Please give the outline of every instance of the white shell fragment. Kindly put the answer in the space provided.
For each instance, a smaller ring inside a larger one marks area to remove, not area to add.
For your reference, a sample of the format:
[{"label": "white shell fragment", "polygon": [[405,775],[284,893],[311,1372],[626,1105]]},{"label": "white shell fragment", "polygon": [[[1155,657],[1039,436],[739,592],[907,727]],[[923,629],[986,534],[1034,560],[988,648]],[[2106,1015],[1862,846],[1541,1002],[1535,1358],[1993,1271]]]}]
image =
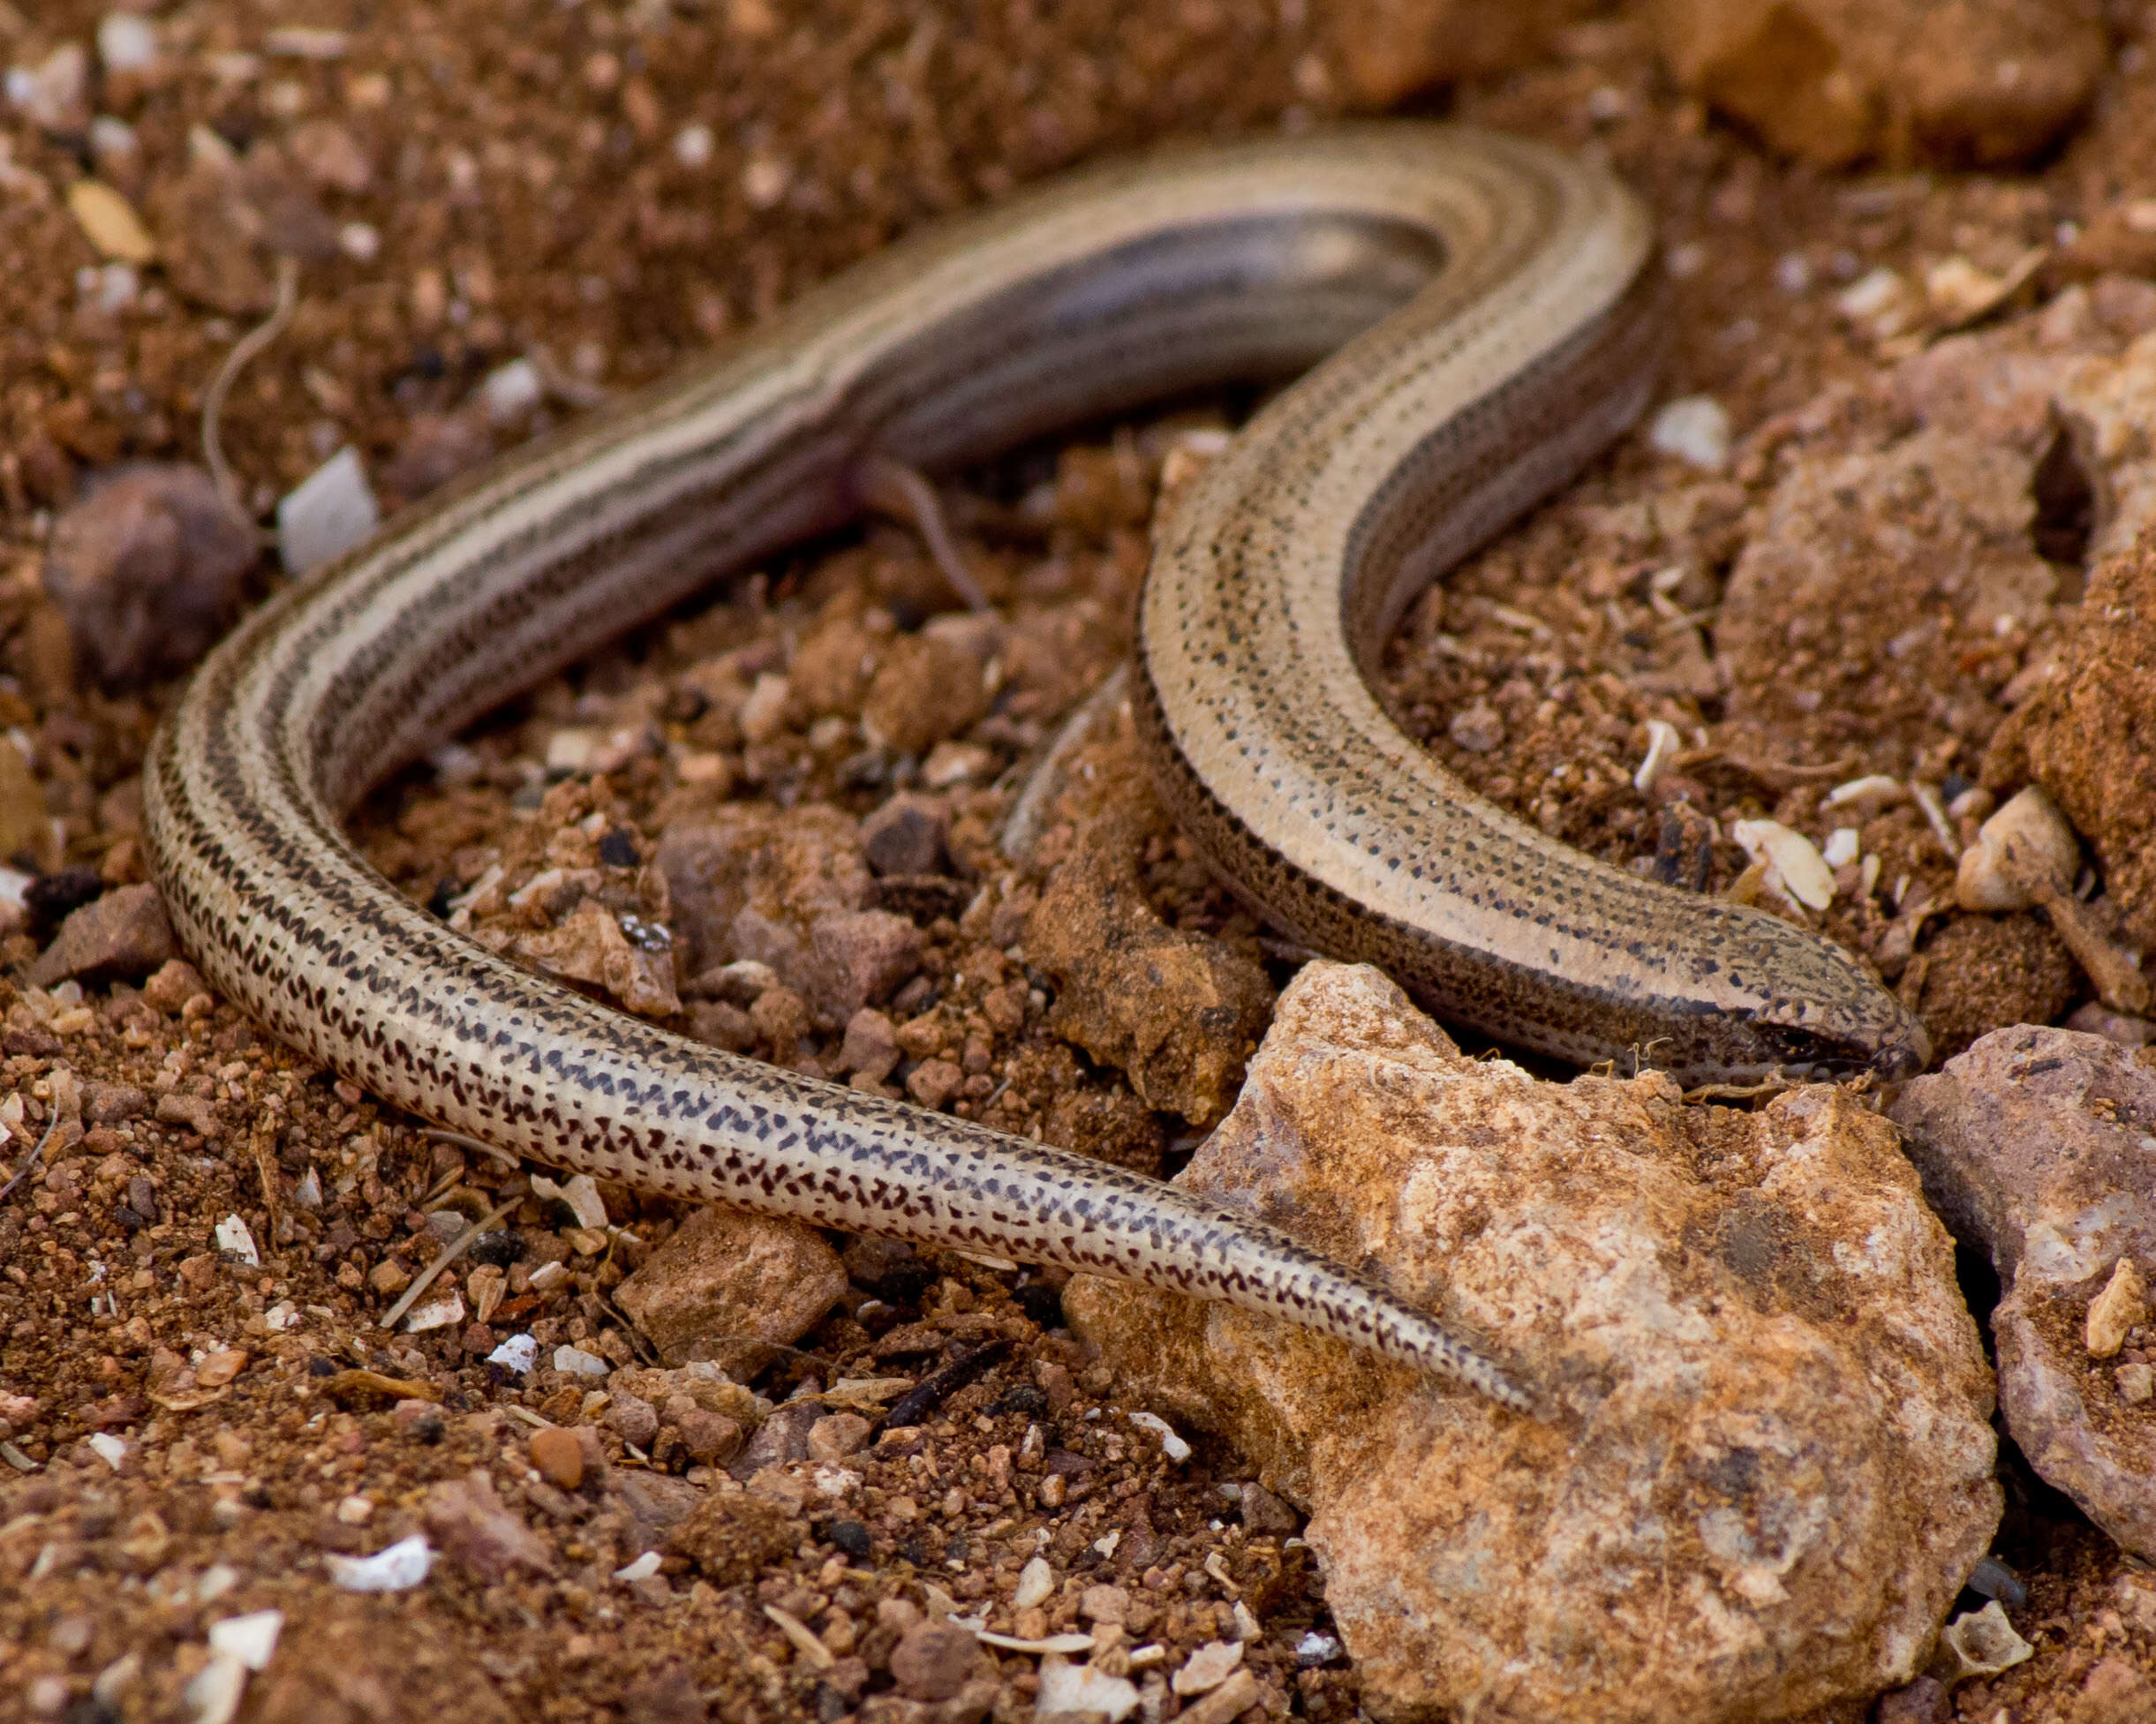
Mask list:
[{"label": "white shell fragment", "polygon": [[1897,803],[1906,797],[1907,790],[1900,780],[1884,774],[1871,774],[1837,785],[1823,798],[1823,806],[1828,809],[1856,808],[1861,812],[1869,812]]},{"label": "white shell fragment", "polygon": [[563,1202],[574,1214],[579,1225],[589,1229],[604,1229],[608,1223],[607,1213],[592,1176],[581,1173],[561,1184],[543,1175],[531,1175],[531,1186],[535,1195]]},{"label": "white shell fragment", "polygon": [[599,1356],[569,1345],[562,1345],[556,1348],[553,1361],[555,1369],[562,1374],[602,1377],[609,1374],[613,1367],[606,1359]]},{"label": "white shell fragment", "polygon": [[327,562],[370,536],[381,522],[381,511],[356,449],[348,444],[291,491],[278,503],[277,525],[280,556],[288,572],[298,576]]},{"label": "white shell fragment", "polygon": [[237,1214],[230,1214],[215,1226],[215,1236],[219,1251],[230,1253],[247,1267],[259,1267],[260,1260],[251,1231],[244,1218]]},{"label": "white shell fragment", "polygon": [[1754,863],[1764,863],[1795,900],[1813,910],[1824,910],[1832,904],[1836,892],[1833,872],[1809,839],[1776,821],[1738,821],[1731,827],[1732,837]]},{"label": "white shell fragment", "polygon": [[331,1553],[323,1557],[333,1584],[343,1590],[358,1592],[386,1592],[407,1590],[424,1582],[431,1568],[434,1555],[422,1534],[414,1534],[369,1556],[354,1558]]},{"label": "white shell fragment", "polygon": [[536,1363],[538,1352],[537,1338],[527,1333],[511,1335],[498,1345],[487,1357],[488,1362],[520,1374],[527,1374]]},{"label": "white shell fragment", "polygon": [[466,1311],[460,1293],[453,1288],[446,1296],[412,1310],[405,1321],[405,1332],[418,1333],[456,1325],[464,1321]]},{"label": "white shell fragment", "polygon": [[1823,859],[1830,868],[1839,869],[1857,860],[1860,850],[1860,834],[1854,827],[1838,827],[1832,832],[1821,852]]},{"label": "white shell fragment", "polygon": [[629,1585],[649,1577],[660,1572],[663,1559],[656,1550],[647,1550],[633,1561],[613,1571],[612,1578]]},{"label": "white shell fragment", "polygon": [[1996,912],[2025,909],[2038,901],[2037,884],[2048,880],[2054,893],[2069,889],[2080,863],[2080,844],[2070,824],[2043,790],[2032,785],[2012,798],[1982,824],[1976,842],[1962,854],[1956,877],[1956,900],[1964,910]]}]

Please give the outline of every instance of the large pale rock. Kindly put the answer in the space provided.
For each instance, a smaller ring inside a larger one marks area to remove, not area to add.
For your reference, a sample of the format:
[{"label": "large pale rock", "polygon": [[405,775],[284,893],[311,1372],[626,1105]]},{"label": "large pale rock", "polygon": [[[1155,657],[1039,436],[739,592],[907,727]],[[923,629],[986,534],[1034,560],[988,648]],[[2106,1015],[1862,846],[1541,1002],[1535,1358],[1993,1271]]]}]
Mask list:
[{"label": "large pale rock", "polygon": [[804,1224],[709,1208],[693,1214],[616,1291],[615,1300],[670,1359],[712,1359],[738,1372],[759,1368],[769,1345],[788,1345],[818,1321],[847,1287],[847,1276],[840,1259],[820,1233]]},{"label": "large pale rock", "polygon": [[1686,1108],[1666,1077],[1545,1084],[1506,1063],[1469,1061],[1375,970],[1314,963],[1288,987],[1236,1107],[1180,1180],[1367,1271],[1485,1345],[1547,1401],[1547,1421],[1504,1412],[1471,1395],[1257,1314],[1076,1277],[1064,1309],[1138,1396],[1177,1419],[1221,1431],[1256,1462],[1263,1482],[1307,1509],[1335,1621],[1359,1668],[1363,1704],[1378,1717],[1618,1720],[1779,1719],[1909,1680],[1998,1520],[1989,1373],[1953,1276],[1950,1248],[1888,1125],[1839,1090],[1804,1088],[1757,1114]]},{"label": "large pale rock", "polygon": [[1755,130],[1773,147],[1827,167],[1881,154],[1901,158],[1919,154],[1956,163],[2003,163],[2024,158],[2054,140],[2087,107],[2104,64],[2107,41],[2095,0],[1655,0],[1649,9],[1663,56],[1678,81]]},{"label": "large pale rock", "polygon": [[2001,1403],[2009,1429],[2034,1468],[2127,1548],[2156,1561],[2156,1402],[2148,1398],[2149,1367],[2156,1351],[2145,1329],[2127,1328],[2124,1346],[2102,1358],[2092,1356],[2090,1313],[2115,1282],[2156,1270],[2156,1073],[2146,1053],[2075,1031],[2023,1025],[1991,1033],[1935,1074],[1911,1082],[1893,1107],[1933,1206],[1961,1238],[1991,1253],[2006,1290],[1994,1314]]}]

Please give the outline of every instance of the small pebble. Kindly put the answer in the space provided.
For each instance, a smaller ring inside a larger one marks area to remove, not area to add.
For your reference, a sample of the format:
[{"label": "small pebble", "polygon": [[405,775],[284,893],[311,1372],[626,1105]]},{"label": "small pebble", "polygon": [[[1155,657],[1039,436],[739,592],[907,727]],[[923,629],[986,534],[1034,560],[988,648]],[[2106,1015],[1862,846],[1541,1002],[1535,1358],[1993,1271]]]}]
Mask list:
[{"label": "small pebble", "polygon": [[381,523],[381,511],[356,449],[348,444],[280,501],[276,513],[280,555],[288,572],[298,576],[327,562],[368,538]]},{"label": "small pebble", "polygon": [[2144,1279],[2130,1258],[2121,1256],[2107,1285],[2090,1305],[2085,1322],[2086,1350],[2092,1358],[2106,1359],[2116,1356],[2130,1330],[2148,1320],[2147,1291]]},{"label": "small pebble", "polygon": [[1727,410],[1711,396],[1700,395],[1678,398],[1665,404],[1655,416],[1648,433],[1650,445],[1657,451],[1675,456],[1702,471],[1719,471],[1728,464],[1731,429]]},{"label": "small pebble", "polygon": [[1054,1572],[1044,1558],[1037,1555],[1028,1561],[1021,1570],[1012,1600],[1013,1609],[1024,1610],[1044,1603],[1054,1592],[1056,1585]]},{"label": "small pebble", "polygon": [[2121,1399],[2130,1404],[2139,1404],[2148,1402],[2156,1385],[2156,1374],[2147,1363],[2130,1363],[2118,1366],[2115,1374],[2115,1387]]},{"label": "small pebble", "polygon": [[1456,746],[1471,754],[1488,754],[1503,745],[1505,735],[1504,721],[1498,713],[1485,702],[1477,701],[1454,712],[1448,725],[1448,734]]},{"label": "small pebble", "polygon": [[575,1432],[557,1426],[534,1431],[527,1445],[532,1466],[550,1483],[565,1491],[573,1491],[582,1484],[584,1472],[583,1448]]},{"label": "small pebble", "polygon": [[946,1701],[957,1694],[972,1671],[979,1652],[974,1634],[947,1621],[922,1621],[906,1629],[890,1655],[889,1668],[902,1695],[922,1701]]}]

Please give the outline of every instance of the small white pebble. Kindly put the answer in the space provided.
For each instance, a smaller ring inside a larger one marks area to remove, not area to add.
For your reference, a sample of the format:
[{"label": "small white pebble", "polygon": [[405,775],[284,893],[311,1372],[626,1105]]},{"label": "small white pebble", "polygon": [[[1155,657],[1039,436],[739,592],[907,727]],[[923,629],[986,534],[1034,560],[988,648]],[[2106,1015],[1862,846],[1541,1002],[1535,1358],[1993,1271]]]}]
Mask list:
[{"label": "small white pebble", "polygon": [[1179,1464],[1190,1458],[1193,1452],[1191,1446],[1176,1433],[1166,1422],[1157,1415],[1142,1411],[1129,1412],[1127,1416],[1130,1423],[1159,1436],[1164,1452],[1169,1460]]},{"label": "small white pebble", "polygon": [[654,1550],[647,1550],[631,1562],[613,1571],[613,1579],[626,1584],[630,1584],[650,1577],[659,1572],[662,1562],[660,1554]]},{"label": "small white pebble", "polygon": [[1023,1610],[1042,1604],[1054,1591],[1056,1585],[1054,1572],[1044,1558],[1036,1555],[1021,1568],[1012,1598],[1013,1608]]},{"label": "small white pebble", "polygon": [[1855,805],[1866,812],[1900,802],[1908,793],[1900,780],[1883,774],[1872,774],[1837,785],[1823,798],[1823,805],[1830,809]]},{"label": "small white pebble", "polygon": [[214,1652],[207,1663],[189,1682],[184,1692],[189,1710],[190,1724],[229,1724],[237,1714],[249,1674],[246,1665],[235,1655]]},{"label": "small white pebble", "polygon": [[573,1346],[562,1345],[556,1348],[554,1357],[554,1367],[562,1374],[602,1377],[610,1374],[613,1366],[603,1358]]},{"label": "small white pebble", "polygon": [[1244,1646],[1241,1641],[1214,1641],[1205,1643],[1194,1651],[1172,1680],[1172,1690],[1179,1696],[1190,1697],[1206,1693],[1217,1687],[1243,1662]]},{"label": "small white pebble", "polygon": [[413,1334],[453,1327],[464,1321],[466,1311],[460,1293],[453,1288],[447,1296],[412,1310],[404,1320],[404,1332]]},{"label": "small white pebble", "polygon": [[289,573],[303,574],[331,560],[369,537],[380,523],[381,511],[356,449],[348,444],[290,492],[278,503],[277,523],[280,555]]},{"label": "small white pebble", "polygon": [[[527,1333],[520,1333],[509,1336],[488,1355],[488,1362],[499,1365],[518,1374],[527,1374],[537,1361],[538,1344],[534,1336]],[[538,1278],[535,1274],[532,1284],[537,1285]]]},{"label": "small white pebble", "polygon": [[268,1608],[212,1622],[207,1631],[207,1641],[213,1651],[231,1655],[240,1660],[249,1670],[260,1673],[267,1668],[275,1652],[284,1619],[283,1611]]},{"label": "small white pebble", "polygon": [[149,19],[131,13],[115,12],[108,14],[99,24],[96,35],[99,57],[107,73],[139,71],[155,64],[160,54],[159,27]]},{"label": "small white pebble", "polygon": [[354,221],[341,225],[337,234],[337,245],[346,256],[360,263],[371,262],[380,253],[381,238],[378,230],[368,222]]},{"label": "small white pebble", "polygon": [[1789,252],[1776,261],[1774,273],[1777,285],[1785,292],[1794,295],[1805,292],[1812,284],[1813,274],[1809,260],[1800,252]]},{"label": "small white pebble", "polygon": [[88,1445],[114,1472],[119,1470],[127,1454],[127,1445],[120,1439],[104,1432],[96,1432],[87,1439]]},{"label": "small white pebble", "polygon": [[1836,307],[1843,316],[1853,320],[1868,319],[1888,311],[1907,291],[1900,276],[1892,269],[1882,265],[1869,271],[1836,296]]},{"label": "small white pebble", "polygon": [[674,139],[673,148],[676,159],[684,168],[699,169],[709,163],[714,153],[714,139],[711,128],[701,123],[693,123],[682,127]]},{"label": "small white pebble", "polygon": [[499,425],[517,419],[539,405],[545,396],[545,386],[537,367],[527,358],[519,358],[488,373],[480,388],[489,418]]},{"label": "small white pebble", "polygon": [[1726,409],[1710,395],[1697,395],[1670,401],[1656,414],[1649,428],[1649,442],[1656,451],[1675,456],[1702,471],[1719,471],[1728,463],[1731,427]]},{"label": "small white pebble", "polygon": [[1855,827],[1837,827],[1830,833],[1821,854],[1824,861],[1831,868],[1838,869],[1856,860],[1860,851],[1860,834]]}]

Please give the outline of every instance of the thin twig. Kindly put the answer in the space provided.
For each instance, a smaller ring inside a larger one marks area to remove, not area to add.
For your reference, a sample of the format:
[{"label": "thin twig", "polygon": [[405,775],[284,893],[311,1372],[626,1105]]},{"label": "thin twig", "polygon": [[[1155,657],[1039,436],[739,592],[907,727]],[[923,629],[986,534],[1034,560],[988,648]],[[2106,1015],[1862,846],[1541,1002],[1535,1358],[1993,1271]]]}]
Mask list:
[{"label": "thin twig", "polygon": [[20,1168],[0,1190],[0,1201],[4,1200],[35,1170],[58,1126],[60,1117],[59,1109],[56,1106],[39,1143]]},{"label": "thin twig", "polygon": [[433,1280],[468,1249],[479,1236],[524,1200],[525,1193],[517,1193],[479,1221],[471,1224],[465,1232],[446,1247],[431,1265],[426,1268],[379,1322],[378,1327],[392,1330]]},{"label": "thin twig", "polygon": [[939,499],[931,483],[915,469],[879,455],[863,462],[859,471],[860,496],[871,508],[909,522],[921,535],[932,560],[954,591],[976,613],[989,613],[994,608],[948,531]]},{"label": "thin twig", "polygon": [[202,407],[201,436],[206,463],[218,493],[235,518],[253,528],[253,516],[244,508],[222,448],[219,423],[225,398],[240,371],[283,333],[296,306],[298,266],[297,259],[282,255],[277,260],[275,304],[268,317],[234,344],[206,390]]},{"label": "thin twig", "polygon": [[471,1136],[445,1128],[427,1127],[422,1129],[420,1134],[431,1140],[477,1150],[514,1170],[522,1167],[519,1158],[507,1151]]}]

